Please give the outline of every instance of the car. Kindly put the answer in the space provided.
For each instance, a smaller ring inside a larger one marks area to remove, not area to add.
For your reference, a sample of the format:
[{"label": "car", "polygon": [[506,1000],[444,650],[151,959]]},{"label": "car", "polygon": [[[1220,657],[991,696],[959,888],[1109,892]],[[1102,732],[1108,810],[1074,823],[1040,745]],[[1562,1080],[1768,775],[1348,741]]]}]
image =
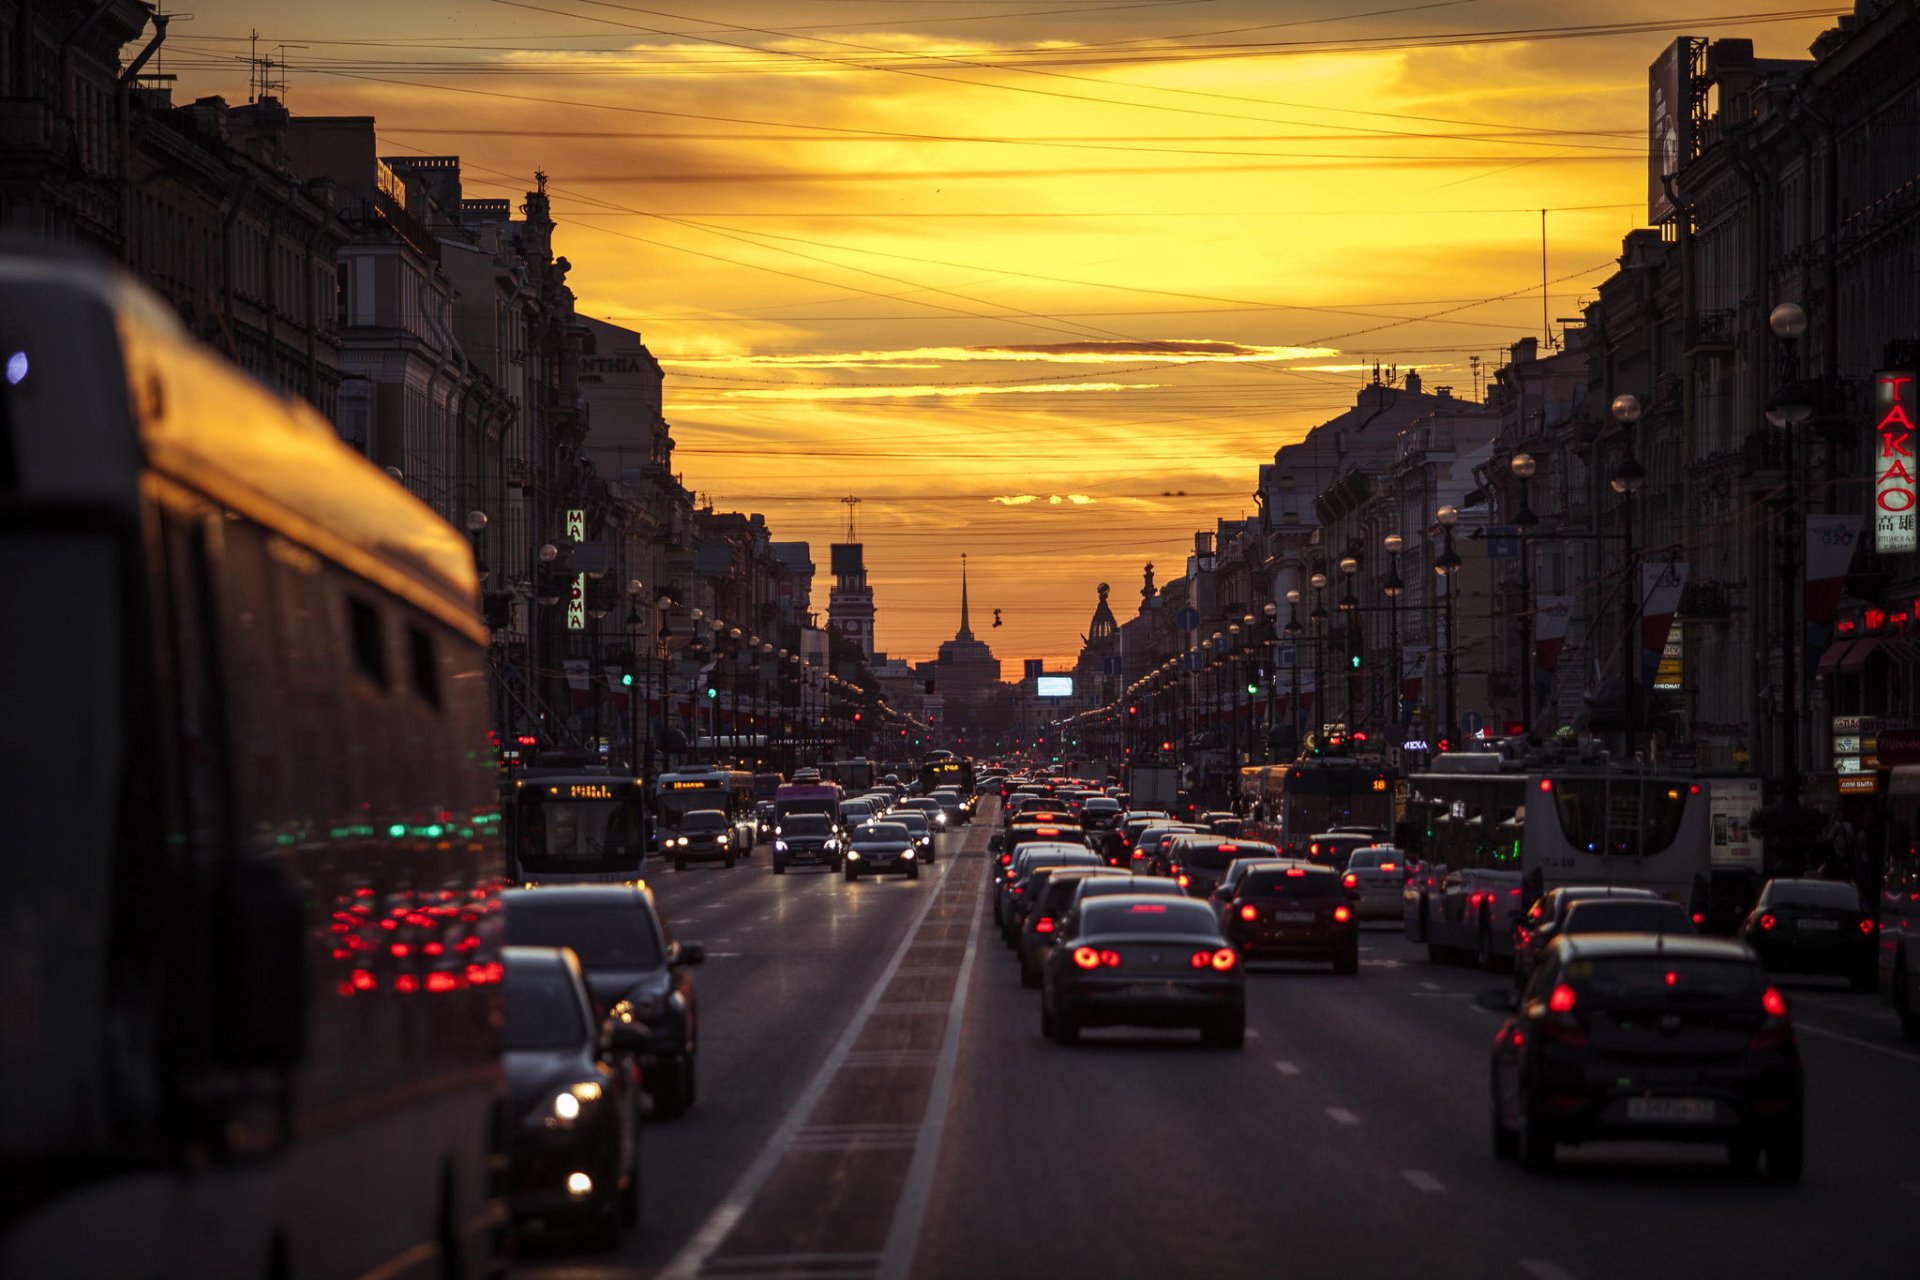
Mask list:
[{"label": "car", "polygon": [[660,917],[651,890],[639,885],[596,884],[507,890],[502,895],[508,945],[570,948],[578,958],[597,1015],[636,1022],[646,1028],[645,1043],[636,1056],[657,1117],[675,1119],[695,1103],[698,1038],[697,992],[688,969],[704,962],[704,949],[699,943],[675,941]]},{"label": "car", "polygon": [[1104,795],[1095,794],[1086,798],[1079,809],[1083,824],[1088,831],[1110,831],[1121,817],[1122,809],[1118,801]]},{"label": "car", "polygon": [[971,821],[973,809],[968,800],[955,789],[943,788],[930,793],[928,798],[936,802],[945,816],[947,829],[955,830]]},{"label": "car", "polygon": [[840,823],[845,830],[851,831],[864,823],[875,819],[878,815],[877,807],[869,801],[860,799],[849,799],[840,804]]},{"label": "car", "polygon": [[1559,932],[1573,903],[1587,899],[1615,897],[1642,899],[1658,898],[1654,891],[1637,886],[1571,885],[1556,887],[1537,898],[1514,928],[1514,986],[1516,990],[1524,989],[1535,963]]},{"label": "car", "polygon": [[924,810],[909,808],[904,804],[886,817],[886,821],[905,826],[913,838],[917,857],[922,864],[930,865],[936,861],[936,847],[938,828],[932,823]]},{"label": "car", "polygon": [[1380,843],[1381,837],[1371,831],[1352,831],[1330,830],[1310,835],[1306,850],[1306,860],[1344,872],[1351,854],[1361,848],[1369,847]]},{"label": "car", "polygon": [[777,811],[773,801],[761,801],[754,806],[754,844],[768,843],[773,839],[772,830],[777,821]]},{"label": "car", "polygon": [[1245,821],[1238,815],[1229,811],[1203,811],[1196,816],[1193,824],[1211,832],[1232,836],[1238,835]]},{"label": "car", "polygon": [[1206,898],[1213,892],[1230,866],[1238,859],[1276,858],[1279,852],[1273,845],[1256,842],[1224,839],[1210,832],[1175,836],[1166,847],[1167,873],[1193,897]]},{"label": "car", "polygon": [[1129,810],[1123,808],[1104,836],[1104,849],[1112,866],[1127,866],[1130,860],[1135,841],[1142,830],[1149,826],[1164,825],[1172,821],[1171,817],[1162,811],[1149,811]]},{"label": "car", "polygon": [[1492,1143],[1497,1158],[1519,1158],[1530,1173],[1550,1171],[1559,1145],[1607,1139],[1725,1143],[1734,1168],[1751,1172],[1765,1156],[1767,1177],[1782,1183],[1800,1179],[1804,1162],[1803,1071],[1787,1002],[1769,982],[1757,955],[1741,942],[1716,938],[1619,934],[1562,934],[1543,952],[1522,994],[1503,987],[1479,994],[1480,1005],[1508,1013],[1494,1040],[1491,1065]]},{"label": "car", "polygon": [[938,800],[931,797],[910,797],[901,801],[895,810],[915,810],[923,813],[931,825],[938,830],[947,830],[951,823],[944,805]]},{"label": "car", "polygon": [[1091,876],[1133,881],[1133,877],[1124,871],[1104,866],[1054,866],[1038,868],[1033,874],[1027,889],[1033,903],[1028,909],[1015,945],[1019,955],[1022,986],[1040,988],[1044,961],[1051,950],[1058,927],[1073,902],[1080,881]]},{"label": "car", "polygon": [[644,1026],[599,1017],[589,996],[577,956],[566,948],[509,946],[502,949],[502,1064],[512,1125],[506,1137],[507,1207],[515,1222],[565,1222],[604,1249],[617,1245],[620,1228],[636,1226],[640,1218],[639,1093],[621,1055],[635,1051],[646,1036]]},{"label": "car", "polygon": [[1076,883],[1073,896],[1067,908],[1068,915],[1077,910],[1083,902],[1091,898],[1121,893],[1144,894],[1183,898],[1189,895],[1171,878],[1136,874],[1122,870],[1118,875],[1084,879]]},{"label": "car", "polygon": [[688,862],[698,860],[719,860],[724,867],[732,868],[742,852],[739,830],[725,812],[717,810],[694,810],[682,815],[675,827],[661,838],[662,855],[671,859],[675,871],[686,871]]},{"label": "car", "polygon": [[1340,874],[1329,867],[1295,859],[1262,860],[1266,864],[1252,869],[1239,879],[1231,899],[1219,904],[1226,936],[1249,961],[1262,958],[1321,960],[1329,962],[1336,974],[1351,975],[1358,973],[1358,923],[1350,894],[1341,883]]},{"label": "car", "polygon": [[1277,867],[1282,869],[1299,861],[1277,853],[1272,855],[1256,857],[1246,856],[1235,858],[1221,874],[1219,882],[1207,897],[1224,923],[1227,905],[1232,902],[1246,876],[1257,869]]},{"label": "car", "polygon": [[906,826],[896,822],[869,821],[854,829],[850,834],[843,875],[850,883],[864,874],[880,874],[886,872],[902,872],[911,880],[918,880],[920,867],[913,837]]},{"label": "car", "polygon": [[1137,834],[1129,854],[1129,869],[1147,874],[1171,875],[1170,846],[1175,838],[1182,835],[1207,835],[1202,828],[1188,824],[1164,823],[1144,828]]},{"label": "car", "polygon": [[1020,902],[1027,895],[1027,881],[1032,871],[1040,866],[1100,866],[1102,862],[1097,855],[1080,844],[1068,842],[1052,843],[1025,844],[1013,857],[998,886],[996,901],[996,922],[1000,925],[1004,939],[1012,945],[1025,914]]},{"label": "car", "polygon": [[791,813],[769,829],[772,842],[772,867],[775,874],[784,874],[790,866],[805,864],[823,865],[836,873],[842,869],[845,855],[844,844],[839,829],[833,820],[823,813]]},{"label": "car", "polygon": [[1238,1049],[1244,1042],[1245,993],[1239,953],[1222,933],[1206,903],[1157,895],[1116,894],[1088,899],[1068,918],[1043,966],[1041,1032],[1063,1046],[1076,1043],[1083,1028],[1114,1025],[1198,1028],[1205,1044]]},{"label": "car", "polygon": [[1343,877],[1343,886],[1353,892],[1356,914],[1362,919],[1400,919],[1402,912],[1402,899],[1409,872],[1409,860],[1405,850],[1389,845],[1371,845],[1354,851],[1350,856]]},{"label": "car", "polygon": [[1697,931],[1688,912],[1679,904],[1665,899],[1587,898],[1570,904],[1559,932],[1562,937],[1603,932],[1695,935]]},{"label": "car", "polygon": [[1833,975],[1847,978],[1854,991],[1872,991],[1877,984],[1878,936],[1875,918],[1866,911],[1858,890],[1849,882],[1777,877],[1764,884],[1757,903],[1739,927],[1738,936],[1755,950],[1768,971]]},{"label": "car", "polygon": [[1023,845],[1036,843],[1068,844],[1081,848],[1091,848],[1083,830],[1076,826],[1054,823],[1029,825],[1019,824],[989,838],[988,851],[995,855],[1004,868]]}]

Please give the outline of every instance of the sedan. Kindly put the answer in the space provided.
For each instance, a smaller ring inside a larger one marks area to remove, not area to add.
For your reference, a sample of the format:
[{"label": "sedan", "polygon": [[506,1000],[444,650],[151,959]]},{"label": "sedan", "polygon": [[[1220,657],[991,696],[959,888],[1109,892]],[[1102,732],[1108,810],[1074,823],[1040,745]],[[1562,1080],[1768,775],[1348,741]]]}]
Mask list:
[{"label": "sedan", "polygon": [[890,871],[904,873],[909,880],[917,880],[919,876],[919,863],[914,839],[906,826],[896,822],[867,822],[854,830],[849,839],[844,870],[845,879],[851,883],[864,874],[879,874]]},{"label": "sedan", "polygon": [[1479,1003],[1510,1014],[1495,1037],[1491,1063],[1493,1148],[1499,1158],[1519,1158],[1531,1173],[1549,1172],[1559,1145],[1611,1139],[1725,1143],[1735,1169],[1753,1171],[1764,1154],[1768,1178],[1784,1183],[1799,1180],[1804,1163],[1803,1072],[1787,1004],[1748,947],[1728,939],[1619,935],[1563,936],[1542,955],[1524,994],[1501,988],[1482,993]]},{"label": "sedan", "polygon": [[1402,912],[1402,900],[1409,872],[1407,854],[1396,846],[1374,845],[1355,851],[1348,860],[1347,869],[1342,878],[1342,885],[1353,895],[1355,912],[1361,919],[1399,919]]},{"label": "sedan", "polygon": [[1603,933],[1638,933],[1662,935],[1694,935],[1697,931],[1688,912],[1678,904],[1665,899],[1656,898],[1651,900],[1618,899],[1586,899],[1570,904],[1559,936]]},{"label": "sedan", "polygon": [[1026,918],[1031,900],[1031,878],[1041,867],[1079,866],[1101,866],[1102,862],[1098,855],[1082,846],[1038,844],[1025,846],[1015,858],[1001,887],[1000,921],[1004,938],[1010,946],[1015,945]]},{"label": "sedan", "polygon": [[921,863],[930,865],[935,862],[937,828],[930,822],[927,814],[922,810],[910,808],[904,804],[888,815],[886,822],[906,827],[913,839],[916,856]]},{"label": "sedan", "polygon": [[1556,887],[1538,898],[1514,928],[1514,986],[1516,991],[1524,989],[1534,966],[1564,925],[1567,914],[1574,903],[1587,899],[1616,898],[1650,899],[1659,896],[1651,890],[1633,886],[1576,885]]},{"label": "sedan", "polygon": [[1350,899],[1336,871],[1295,860],[1256,866],[1242,878],[1232,899],[1220,905],[1226,934],[1249,960],[1263,957],[1328,961],[1336,974],[1351,975],[1358,973],[1358,925]]},{"label": "sedan", "polygon": [[1228,869],[1238,860],[1273,858],[1279,853],[1274,846],[1256,842],[1222,839],[1216,835],[1183,835],[1175,838],[1169,847],[1167,873],[1194,897],[1205,898],[1217,888]]},{"label": "sedan", "polygon": [[720,860],[725,867],[732,868],[740,854],[751,850],[750,840],[742,849],[738,829],[726,813],[718,810],[696,810],[684,814],[670,833],[662,836],[661,849],[663,856],[670,858],[676,871],[685,871],[690,860]]},{"label": "sedan", "polygon": [[1077,867],[1062,866],[1038,869],[1029,884],[1032,904],[1026,915],[1016,942],[1019,955],[1022,985],[1029,988],[1039,988],[1045,960],[1051,952],[1060,924],[1074,900],[1080,881],[1091,876],[1132,882],[1134,877],[1117,869],[1098,866]]},{"label": "sedan", "polygon": [[702,945],[673,941],[659,917],[650,891],[640,886],[608,884],[510,890],[502,894],[509,945],[572,948],[579,960],[597,1015],[645,1025],[647,1035],[638,1055],[647,1090],[655,1102],[655,1114],[667,1119],[681,1115],[696,1101],[697,999],[689,968],[704,962]]},{"label": "sedan", "polygon": [[613,1248],[621,1228],[637,1225],[640,1212],[637,1093],[631,1073],[615,1056],[636,1050],[646,1034],[636,1023],[602,1020],[595,1014],[575,954],[562,948],[512,946],[502,949],[504,1018],[501,1035],[509,1111],[514,1121],[507,1139],[508,1209],[515,1220],[558,1220],[580,1228],[597,1247]]},{"label": "sedan", "polygon": [[1071,931],[1058,938],[1043,968],[1041,1032],[1063,1046],[1076,1043],[1082,1027],[1116,1025],[1198,1028],[1208,1045],[1238,1049],[1244,1039],[1245,997],[1239,954],[1226,940],[1206,903],[1160,896],[1112,895],[1085,901],[1070,922]]},{"label": "sedan", "polygon": [[1739,927],[1739,937],[1753,948],[1769,971],[1845,976],[1855,991],[1871,991],[1877,982],[1877,930],[1874,918],[1866,912],[1855,885],[1841,881],[1777,878],[1766,883],[1756,905]]}]

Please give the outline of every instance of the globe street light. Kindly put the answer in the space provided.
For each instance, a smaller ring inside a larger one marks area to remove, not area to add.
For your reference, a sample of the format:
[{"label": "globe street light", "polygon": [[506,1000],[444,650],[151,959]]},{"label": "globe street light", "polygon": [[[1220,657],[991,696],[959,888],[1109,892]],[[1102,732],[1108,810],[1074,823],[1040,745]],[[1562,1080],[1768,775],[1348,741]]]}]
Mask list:
[{"label": "globe street light", "polygon": [[1436,574],[1446,585],[1445,602],[1446,656],[1444,721],[1442,739],[1450,741],[1458,726],[1457,707],[1457,694],[1456,577],[1462,565],[1462,559],[1454,549],[1452,533],[1460,515],[1458,508],[1452,505],[1443,505],[1436,511],[1436,519],[1443,533],[1443,551],[1433,564]]}]

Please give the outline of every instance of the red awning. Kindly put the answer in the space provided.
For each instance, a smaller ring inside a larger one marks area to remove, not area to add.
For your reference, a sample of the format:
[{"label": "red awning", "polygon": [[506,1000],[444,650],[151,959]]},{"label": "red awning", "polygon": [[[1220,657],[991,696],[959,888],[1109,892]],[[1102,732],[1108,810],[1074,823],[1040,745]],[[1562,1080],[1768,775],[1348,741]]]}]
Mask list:
[{"label": "red awning", "polygon": [[1838,670],[1843,674],[1850,674],[1859,671],[1870,657],[1882,646],[1883,640],[1877,636],[1864,639],[1855,640],[1847,652],[1840,658]]},{"label": "red awning", "polygon": [[1856,642],[1850,639],[1837,641],[1829,645],[1823,653],[1817,665],[1818,672],[1822,674],[1830,674],[1837,670],[1849,651]]}]

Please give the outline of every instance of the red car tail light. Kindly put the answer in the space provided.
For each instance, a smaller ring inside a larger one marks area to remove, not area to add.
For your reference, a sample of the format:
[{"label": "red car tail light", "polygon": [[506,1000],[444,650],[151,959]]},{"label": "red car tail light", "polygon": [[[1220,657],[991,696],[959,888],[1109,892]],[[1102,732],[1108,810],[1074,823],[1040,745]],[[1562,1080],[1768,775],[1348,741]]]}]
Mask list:
[{"label": "red car tail light", "polygon": [[1762,914],[1759,924],[1763,930],[1771,930],[1775,927],[1777,922],[1775,917],[1771,914]]},{"label": "red car tail light", "polygon": [[1098,968],[1101,962],[1100,954],[1091,947],[1082,946],[1075,949],[1071,956],[1075,965],[1083,969],[1090,970]]},{"label": "red car tail light", "polygon": [[1121,956],[1115,951],[1108,949],[1099,951],[1098,956],[1101,966],[1118,968],[1121,964]]},{"label": "red car tail light", "polygon": [[1563,983],[1554,987],[1549,997],[1548,1006],[1550,1012],[1558,1014],[1572,1013],[1576,1005],[1576,994],[1570,986]]},{"label": "red car tail light", "polygon": [[1054,920],[1050,917],[1042,916],[1036,921],[1035,928],[1036,933],[1045,934],[1050,934],[1054,932],[1055,928]]},{"label": "red car tail light", "polygon": [[1189,887],[1191,882],[1190,877],[1183,873],[1176,877],[1176,882],[1178,886],[1184,888]]},{"label": "red car tail light", "polygon": [[1344,923],[1352,920],[1352,912],[1349,906],[1342,904],[1335,907],[1333,914],[1333,920],[1338,923]]},{"label": "red car tail light", "polygon": [[1786,1001],[1777,988],[1767,987],[1762,995],[1762,1005],[1765,1016],[1750,1040],[1748,1048],[1752,1050],[1774,1049],[1790,1045],[1793,1041],[1793,1034]]},{"label": "red car tail light", "polygon": [[1211,953],[1202,949],[1191,954],[1189,961],[1190,966],[1196,970],[1207,968],[1211,962]]},{"label": "red car tail light", "polygon": [[1783,995],[1776,988],[1769,986],[1764,992],[1762,998],[1762,1006],[1767,1015],[1771,1017],[1786,1017],[1788,1013],[1788,1007]]},{"label": "red car tail light", "polygon": [[1305,878],[1308,874],[1305,869],[1297,867],[1287,869],[1286,874],[1288,878]]},{"label": "red car tail light", "polygon": [[1215,971],[1224,972],[1232,970],[1238,964],[1238,954],[1230,948],[1221,948],[1213,952],[1210,960],[1211,966]]},{"label": "red car tail light", "polygon": [[1704,924],[1706,918],[1704,913],[1700,912],[1694,912],[1691,916],[1692,923],[1696,926],[1700,926]]},{"label": "red car tail light", "polygon": [[1858,923],[1858,928],[1863,935],[1872,935],[1876,930],[1876,923],[1870,918],[1863,917]]},{"label": "red car tail light", "polygon": [[1342,878],[1342,883],[1344,887],[1351,889],[1358,887],[1358,878],[1356,873],[1348,872]]},{"label": "red car tail light", "polygon": [[1257,920],[1259,915],[1258,909],[1251,905],[1244,905],[1239,909],[1239,914],[1241,919],[1249,922]]}]

